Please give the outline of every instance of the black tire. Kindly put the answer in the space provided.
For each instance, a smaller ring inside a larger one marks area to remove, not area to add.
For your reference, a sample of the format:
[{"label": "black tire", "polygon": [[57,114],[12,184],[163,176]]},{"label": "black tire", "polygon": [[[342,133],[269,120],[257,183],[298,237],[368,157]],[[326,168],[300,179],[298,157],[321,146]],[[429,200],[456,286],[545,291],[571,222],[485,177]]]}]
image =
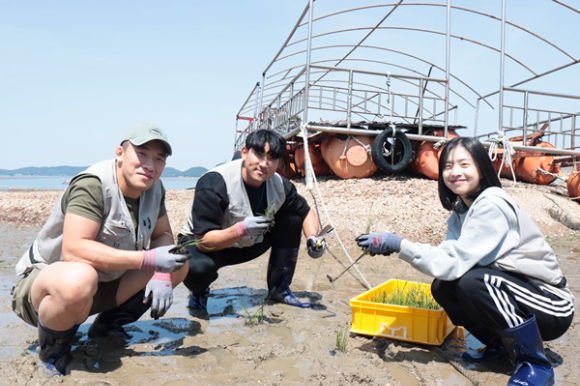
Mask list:
[{"label": "black tire", "polygon": [[386,173],[398,173],[404,170],[410,163],[412,156],[412,147],[409,139],[404,132],[397,130],[393,138],[393,128],[387,128],[380,133],[374,140],[371,146],[371,151],[373,160],[380,170]]}]

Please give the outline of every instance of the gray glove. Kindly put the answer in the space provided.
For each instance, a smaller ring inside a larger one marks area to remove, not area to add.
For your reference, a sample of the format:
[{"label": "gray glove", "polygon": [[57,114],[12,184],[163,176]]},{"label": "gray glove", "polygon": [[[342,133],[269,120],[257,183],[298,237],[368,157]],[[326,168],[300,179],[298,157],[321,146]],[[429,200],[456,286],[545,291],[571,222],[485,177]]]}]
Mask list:
[{"label": "gray glove", "polygon": [[162,273],[156,272],[146,286],[145,291],[144,304],[151,303],[151,318],[157,319],[165,314],[172,304],[173,297],[172,296],[172,289],[171,274],[167,273]]},{"label": "gray glove", "polygon": [[274,220],[272,217],[260,216],[247,216],[244,220],[237,223],[236,228],[239,237],[243,237],[248,235],[251,236],[255,236],[262,235],[268,231],[270,227],[274,225]]},{"label": "gray glove", "polygon": [[400,247],[403,237],[394,234],[389,232],[379,232],[375,233],[365,234],[356,237],[357,245],[374,256],[375,254],[389,255],[394,252],[400,252]]},{"label": "gray glove", "polygon": [[312,258],[316,259],[321,257],[324,253],[326,248],[326,243],[324,239],[322,239],[322,240],[315,236],[310,236],[307,240],[307,247],[308,255]]},{"label": "gray glove", "polygon": [[139,269],[144,270],[154,271],[168,273],[174,272],[183,267],[185,263],[190,257],[190,255],[171,252],[175,247],[175,245],[170,245],[168,246],[164,246],[144,251],[143,255],[143,259],[139,268]]}]

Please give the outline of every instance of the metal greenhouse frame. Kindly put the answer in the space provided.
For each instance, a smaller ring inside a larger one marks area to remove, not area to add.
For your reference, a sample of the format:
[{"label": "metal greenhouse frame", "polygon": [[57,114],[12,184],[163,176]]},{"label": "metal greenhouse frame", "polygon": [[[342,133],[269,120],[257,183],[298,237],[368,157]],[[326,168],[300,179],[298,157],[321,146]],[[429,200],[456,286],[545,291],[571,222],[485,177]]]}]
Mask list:
[{"label": "metal greenhouse frame", "polygon": [[[349,2],[357,7],[340,9],[341,1],[309,0],[290,33],[237,113],[235,149],[240,149],[248,133],[261,128],[275,130],[291,141],[314,140],[329,133],[376,135],[389,126],[406,131],[408,139],[435,142],[442,138],[430,134],[432,128],[442,129],[446,137],[449,130],[466,130],[486,144],[498,134],[507,137],[522,136],[523,144],[513,149],[555,154],[564,160],[580,156],[578,129],[580,122],[580,96],[557,90],[570,88],[570,82],[580,86],[579,56],[572,51],[578,47],[574,40],[561,39],[552,32],[580,24],[580,10],[561,0],[540,0],[532,2],[521,0],[469,1],[434,0],[430,1],[399,1],[388,3],[365,1]],[[529,138],[539,135],[555,145],[554,149],[524,146]],[[538,15],[557,14],[562,16],[537,19]]]}]

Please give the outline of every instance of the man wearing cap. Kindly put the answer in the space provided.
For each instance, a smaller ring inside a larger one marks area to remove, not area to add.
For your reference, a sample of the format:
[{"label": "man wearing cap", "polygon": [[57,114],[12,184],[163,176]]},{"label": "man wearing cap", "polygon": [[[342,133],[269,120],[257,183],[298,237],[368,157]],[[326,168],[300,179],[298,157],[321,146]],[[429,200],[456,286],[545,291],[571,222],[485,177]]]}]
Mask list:
[{"label": "man wearing cap", "polygon": [[317,238],[319,227],[318,218],[303,197],[298,194],[294,185],[276,172],[286,149],[286,141],[280,134],[270,130],[259,130],[249,134],[241,151],[241,158],[219,166],[205,174],[198,180],[188,223],[180,230],[179,239],[185,241],[197,241],[197,246],[188,247],[192,256],[189,272],[184,284],[191,292],[187,305],[193,313],[206,312],[210,284],[218,278],[218,270],[223,267],[247,262],[261,256],[270,249],[270,254],[267,273],[268,300],[303,308],[310,307],[310,303],[300,301],[289,289],[296,267],[299,247],[302,233],[307,237],[308,254],[314,258],[322,257],[326,245]]},{"label": "man wearing cap", "polygon": [[128,336],[122,326],[137,320],[151,307],[151,315],[156,318],[162,316],[172,303],[172,289],[185,278],[188,268],[187,255],[171,252],[174,247],[172,232],[164,204],[165,191],[159,178],[172,151],[166,135],[161,128],[149,124],[140,124],[128,131],[115,151],[115,158],[97,163],[73,178],[32,245],[16,265],[16,273],[20,278],[14,289],[12,305],[15,313],[27,323],[38,327],[40,370],[46,376],[65,374],[71,348],[70,344],[78,328],[90,315],[100,313],[89,330],[89,337],[104,337],[111,333]]}]

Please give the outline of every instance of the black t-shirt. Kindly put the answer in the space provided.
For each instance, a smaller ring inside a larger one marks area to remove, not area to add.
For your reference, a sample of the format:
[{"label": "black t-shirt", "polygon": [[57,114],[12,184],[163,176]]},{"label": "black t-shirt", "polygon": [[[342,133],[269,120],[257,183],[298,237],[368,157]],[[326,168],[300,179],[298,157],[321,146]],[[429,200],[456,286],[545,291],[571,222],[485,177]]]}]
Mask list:
[{"label": "black t-shirt", "polygon": [[[199,235],[203,235],[209,231],[218,229],[222,229],[223,216],[229,204],[226,185],[222,175],[216,172],[208,172],[197,181],[195,189],[195,194],[192,208],[193,228],[193,234]],[[298,194],[294,185],[287,178],[282,177],[286,199],[278,212],[287,211],[297,213],[304,219],[310,210],[310,208],[306,200]],[[257,188],[249,186],[244,183],[252,209],[254,215],[263,215],[266,210],[268,201],[265,184]]]}]

